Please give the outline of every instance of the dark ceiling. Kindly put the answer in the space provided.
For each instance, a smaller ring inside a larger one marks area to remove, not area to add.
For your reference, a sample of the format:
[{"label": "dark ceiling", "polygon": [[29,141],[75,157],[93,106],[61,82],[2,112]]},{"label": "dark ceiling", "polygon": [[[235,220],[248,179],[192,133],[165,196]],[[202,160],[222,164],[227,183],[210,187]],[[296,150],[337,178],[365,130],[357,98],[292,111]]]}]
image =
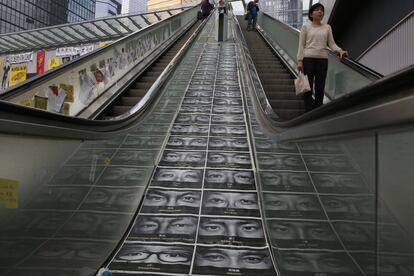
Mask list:
[{"label": "dark ceiling", "polygon": [[414,0],[396,0],[392,1],[388,0],[336,0],[336,2],[328,22],[332,27],[336,43],[341,47],[349,51],[351,57],[355,59],[361,54],[391,28],[395,25],[411,12],[414,10]]}]

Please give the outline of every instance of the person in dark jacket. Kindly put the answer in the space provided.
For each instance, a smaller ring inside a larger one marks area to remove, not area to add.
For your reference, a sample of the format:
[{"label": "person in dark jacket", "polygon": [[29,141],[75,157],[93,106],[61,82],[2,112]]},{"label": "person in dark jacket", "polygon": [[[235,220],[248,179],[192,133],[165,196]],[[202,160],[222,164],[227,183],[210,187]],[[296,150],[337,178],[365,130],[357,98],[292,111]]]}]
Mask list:
[{"label": "person in dark jacket", "polygon": [[249,15],[248,22],[247,31],[249,31],[256,28],[257,17],[259,10],[259,6],[258,4],[259,0],[252,0],[254,1],[250,1],[247,6],[247,12]]},{"label": "person in dark jacket", "polygon": [[213,6],[214,5],[210,4],[209,0],[203,0],[201,4],[201,11],[203,19],[207,18],[213,8]]},{"label": "person in dark jacket", "polygon": [[8,85],[7,84],[8,76],[10,69],[10,64],[8,60],[6,60],[4,64],[3,71],[2,87],[0,87],[4,90],[6,89]]}]

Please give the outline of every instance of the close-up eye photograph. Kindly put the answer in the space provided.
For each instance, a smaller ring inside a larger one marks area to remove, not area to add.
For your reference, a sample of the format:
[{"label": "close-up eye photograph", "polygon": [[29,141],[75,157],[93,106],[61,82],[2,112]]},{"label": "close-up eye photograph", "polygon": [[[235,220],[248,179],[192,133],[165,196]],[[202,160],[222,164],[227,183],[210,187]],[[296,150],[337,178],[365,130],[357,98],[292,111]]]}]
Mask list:
[{"label": "close-up eye photograph", "polygon": [[201,195],[201,191],[191,190],[173,190],[169,189],[167,190],[161,189],[151,188],[147,190],[143,204],[141,209],[141,213],[165,213],[174,214],[183,213],[198,214],[200,205]]},{"label": "close-up eye photograph", "polygon": [[130,242],[126,242],[122,246],[111,263],[107,272],[112,274],[109,270],[116,271],[114,270],[124,271],[128,274],[135,271],[141,273],[152,272],[155,270],[161,273],[177,273],[188,274],[190,270],[191,261],[193,257],[193,246],[179,245],[166,245]]},{"label": "close-up eye photograph", "polygon": [[193,271],[196,271],[196,274],[207,275],[225,275],[233,271],[237,271],[242,275],[247,275],[251,276],[260,274],[261,275],[275,275],[273,266],[270,255],[267,249],[224,248],[220,247],[214,248],[197,246]]},{"label": "close-up eye photograph", "polygon": [[9,276],[180,276],[414,276],[414,245],[412,215],[414,191],[412,187],[414,146],[414,0],[388,1],[304,0],[0,0],[0,275]]}]

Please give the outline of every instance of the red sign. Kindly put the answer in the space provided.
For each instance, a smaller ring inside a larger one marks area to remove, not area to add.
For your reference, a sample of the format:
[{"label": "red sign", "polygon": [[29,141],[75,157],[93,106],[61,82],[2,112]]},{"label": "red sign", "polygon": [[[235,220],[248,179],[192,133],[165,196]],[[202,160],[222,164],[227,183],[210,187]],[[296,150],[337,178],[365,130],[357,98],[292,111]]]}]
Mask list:
[{"label": "red sign", "polygon": [[37,73],[39,75],[44,73],[45,59],[45,51],[43,50],[38,50],[37,53],[36,74]]}]

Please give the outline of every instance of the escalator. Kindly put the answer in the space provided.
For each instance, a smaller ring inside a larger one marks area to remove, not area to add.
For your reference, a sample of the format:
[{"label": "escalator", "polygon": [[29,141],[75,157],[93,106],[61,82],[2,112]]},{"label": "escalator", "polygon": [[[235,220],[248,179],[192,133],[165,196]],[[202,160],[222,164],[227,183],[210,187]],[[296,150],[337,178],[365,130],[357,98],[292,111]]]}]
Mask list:
[{"label": "escalator", "polygon": [[[413,85],[413,68],[365,86],[299,118],[293,119],[282,126],[270,118],[273,110],[266,109],[260,93],[261,85],[255,77],[256,72],[239,40],[216,43],[213,17],[208,22],[159,93],[156,103],[135,116],[141,117],[127,124],[127,129],[122,131],[110,125],[125,124],[122,120],[95,121],[73,118],[64,119],[42,113],[26,112],[26,117],[13,115],[18,109],[1,102],[0,123],[21,119],[14,130],[2,128],[0,150],[3,162],[0,168],[0,186],[9,196],[0,198],[5,208],[1,209],[0,274],[8,276],[33,275],[94,275],[100,267],[108,267],[116,275],[282,275],[342,275],[351,276],[384,275],[380,262],[391,264],[405,273],[412,263],[412,247],[407,232],[410,213],[398,204],[411,202],[411,169]],[[392,240],[393,233],[401,241]],[[391,213],[400,217],[399,222]]]},{"label": "escalator", "polygon": [[[196,15],[197,7],[193,7],[154,24],[120,39],[110,45],[88,54],[63,66],[58,67],[19,85],[14,87],[1,96],[1,99],[19,105],[24,105],[54,112],[58,117],[62,113],[73,117],[102,120],[124,115],[123,118],[131,116],[131,108],[139,105],[141,109],[149,104],[156,97],[155,93],[147,93],[150,89],[155,90],[160,88],[191,43],[200,27],[205,22],[197,20]],[[64,102],[57,100],[59,95],[65,93]],[[55,92],[51,93],[54,88]]]},{"label": "escalator", "polygon": [[100,112],[96,119],[106,119],[118,116],[126,113],[142,99],[150,88],[182,47],[199,26],[202,22],[198,21],[169,48],[153,63],[138,77],[130,87],[113,101],[110,106]]},{"label": "escalator", "polygon": [[242,31],[244,37],[251,53],[251,56],[255,66],[265,93],[270,104],[273,109],[278,116],[280,121],[286,121],[299,116],[305,112],[305,109],[303,101],[303,96],[296,96],[293,81],[294,77],[278,56],[262,37],[259,32],[255,30],[251,31],[247,31],[247,22],[242,16],[238,17]]}]

